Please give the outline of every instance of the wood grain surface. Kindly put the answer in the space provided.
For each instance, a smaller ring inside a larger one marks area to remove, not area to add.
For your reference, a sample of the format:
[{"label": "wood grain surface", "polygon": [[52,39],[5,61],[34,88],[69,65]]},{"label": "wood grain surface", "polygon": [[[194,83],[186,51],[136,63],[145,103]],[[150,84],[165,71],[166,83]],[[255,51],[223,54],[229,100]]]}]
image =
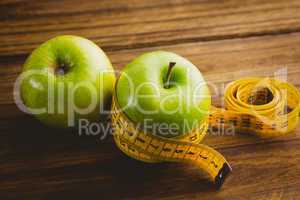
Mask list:
[{"label": "wood grain surface", "polygon": [[[105,50],[116,69],[121,69],[131,60],[142,53],[155,50],[166,50],[175,52],[191,60],[200,70],[208,82],[214,84],[220,89],[231,81],[248,76],[280,76],[286,74],[289,82],[300,88],[300,0],[271,0],[219,0],[181,0],[169,1],[153,0],[113,1],[109,0],[39,1],[4,0],[0,2],[0,161],[0,199],[145,199],[193,199],[222,200],[226,199],[241,200],[284,200],[300,200],[300,126],[289,136],[264,140],[259,138],[241,134],[229,135],[208,135],[203,142],[214,147],[226,157],[233,167],[233,172],[220,191],[216,191],[213,186],[199,170],[192,166],[177,163],[147,164],[133,160],[123,155],[117,148],[110,137],[100,140],[101,135],[93,136],[89,135],[79,136],[77,132],[62,130],[46,127],[33,118],[21,112],[16,106],[13,99],[13,85],[22,68],[23,63],[32,50],[44,41],[61,34],[73,34],[86,37],[94,41]],[[214,94],[213,98],[215,105],[222,105],[222,94]]]}]

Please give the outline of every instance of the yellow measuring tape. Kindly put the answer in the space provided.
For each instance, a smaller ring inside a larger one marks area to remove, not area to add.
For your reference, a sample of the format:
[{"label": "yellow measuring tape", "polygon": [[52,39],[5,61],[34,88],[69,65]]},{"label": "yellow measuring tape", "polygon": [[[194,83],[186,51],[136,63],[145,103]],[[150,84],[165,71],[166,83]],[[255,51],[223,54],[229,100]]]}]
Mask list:
[{"label": "yellow measuring tape", "polygon": [[227,175],[231,172],[231,168],[229,164],[221,154],[207,145],[199,144],[207,132],[208,127],[216,130],[221,123],[224,128],[233,127],[240,132],[253,133],[261,137],[270,137],[284,135],[292,131],[297,125],[299,119],[300,107],[300,94],[297,88],[290,84],[277,79],[252,77],[250,78],[244,78],[230,83],[226,89],[224,98],[225,104],[225,109],[212,107],[208,118],[197,127],[189,133],[183,136],[174,138],[165,138],[146,133],[138,129],[134,123],[123,113],[118,111],[119,107],[117,100],[116,93],[113,95],[112,110],[112,123],[114,130],[114,139],[117,145],[124,153],[133,158],[151,163],[167,161],[192,163],[207,173],[217,187],[221,187]]}]

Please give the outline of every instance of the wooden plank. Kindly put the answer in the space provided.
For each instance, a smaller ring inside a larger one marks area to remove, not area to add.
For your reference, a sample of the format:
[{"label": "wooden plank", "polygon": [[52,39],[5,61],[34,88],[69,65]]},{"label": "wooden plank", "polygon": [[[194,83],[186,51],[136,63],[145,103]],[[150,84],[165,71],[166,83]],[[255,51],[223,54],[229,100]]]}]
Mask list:
[{"label": "wooden plank", "polygon": [[[254,37],[247,39],[236,39],[220,41],[189,43],[159,47],[145,48],[134,50],[106,51],[116,70],[120,70],[128,63],[137,56],[148,51],[163,50],[171,51],[179,54],[191,60],[199,69],[203,74],[207,82],[216,83],[218,87],[224,87],[223,83],[229,82],[245,76],[273,76],[286,70],[288,81],[300,88],[299,72],[300,74],[299,61],[300,51],[298,47],[300,43],[300,33],[275,36]],[[0,92],[6,95],[0,96],[0,104],[13,104],[13,98],[12,93],[14,81],[20,73],[22,65],[26,58],[22,60],[11,60],[6,62],[5,67],[0,67],[0,74],[2,78],[0,81]],[[216,96],[218,99],[220,96]]]},{"label": "wooden plank", "polygon": [[[299,140],[290,142],[268,143],[223,149],[220,151],[228,157],[233,167],[234,171],[220,191],[215,191],[203,174],[199,173],[198,169],[193,166],[173,163],[155,164],[148,164],[132,160],[119,152],[115,146],[104,144],[92,145],[82,141],[80,148],[70,149],[66,147],[54,152],[48,153],[47,148],[42,149],[38,148],[34,151],[37,145],[33,145],[31,155],[35,157],[22,157],[22,152],[18,157],[14,156],[0,161],[1,176],[0,185],[0,193],[5,197],[18,197],[39,199],[43,197],[83,198],[88,193],[91,198],[101,197],[107,199],[128,198],[133,199],[142,198],[149,199],[160,198],[173,199],[177,198],[204,199],[270,199],[274,198],[289,199],[299,196],[300,176],[300,169],[299,164],[300,160]],[[49,141],[37,140],[42,145],[50,146]],[[74,140],[73,136],[68,136],[70,140]]]},{"label": "wooden plank", "polygon": [[[107,52],[114,65],[115,69],[120,70],[127,63],[135,57],[144,52],[161,49],[175,52],[191,60],[200,70],[204,75],[205,79],[211,84],[215,84],[218,91],[222,91],[229,82],[245,76],[273,76],[286,70],[288,81],[300,88],[300,82],[299,78],[300,72],[299,65],[300,51],[297,49],[300,44],[300,33],[275,36],[256,37],[247,39],[238,39],[222,41],[206,42],[202,42],[167,46],[163,48],[158,47],[154,48],[147,48],[136,50],[127,50]],[[7,127],[9,129],[16,123],[20,123],[24,121],[24,114],[14,105],[12,93],[14,81],[21,70],[21,64],[18,60],[17,62],[8,63],[8,68],[0,68],[0,73],[3,77],[0,81],[0,90],[3,95],[0,98],[0,108],[4,111],[0,113],[0,119],[2,119],[2,127]],[[263,142],[263,140],[256,140],[258,139],[244,136],[220,135],[217,137],[208,137],[205,142],[217,148]],[[293,134],[288,137],[274,139],[274,141],[299,139],[299,134]],[[216,105],[221,104],[222,92],[218,94],[214,94],[213,98]],[[9,132],[20,132],[18,130],[6,130],[2,133],[2,137],[12,134]],[[27,121],[23,125],[36,123],[32,118],[26,118]]]},{"label": "wooden plank", "polygon": [[271,2],[267,0],[247,0],[242,3],[238,0],[222,1],[198,1],[194,0],[166,1],[155,0],[151,1],[98,1],[94,0],[84,2],[78,0],[74,1],[37,1],[33,2],[15,1],[3,1],[0,5],[1,14],[0,19],[0,58],[5,59],[16,59],[11,56],[20,55],[26,55],[30,52],[39,44],[49,38],[62,34],[72,34],[84,36],[95,41],[107,50],[115,50],[178,44],[188,42],[219,40],[241,37],[240,38],[263,35],[295,32],[300,29],[300,2],[296,0],[285,1],[281,0],[275,0]]},{"label": "wooden plank", "polygon": [[[146,164],[132,160],[125,156],[118,150],[109,137],[102,141],[99,136],[79,136],[76,131],[66,131],[45,127],[30,117],[17,110],[13,104],[11,89],[14,80],[20,71],[22,61],[7,60],[6,67],[0,68],[0,73],[3,77],[0,81],[1,96],[0,133],[0,196],[8,197],[39,198],[48,197],[59,198],[76,198],[85,197],[87,192],[91,197],[114,198],[140,198],[151,199],[155,198],[178,199],[185,197],[195,199],[264,199],[278,198],[289,199],[300,195],[300,171],[299,128],[290,136],[268,140],[240,135],[230,136],[223,136],[209,135],[204,142],[218,149],[229,161],[233,165],[234,173],[227,181],[221,191],[216,192],[204,176],[195,167],[182,164],[169,163],[154,165]],[[300,52],[297,47],[300,43],[300,33],[218,41],[180,44],[161,47],[127,50],[111,51],[107,52],[116,69],[120,69],[132,59],[143,52],[162,49],[176,52],[186,57],[198,66],[207,80],[220,86],[237,78],[252,75],[263,75],[272,76],[282,68],[286,66],[288,80],[299,88],[299,64]]]}]

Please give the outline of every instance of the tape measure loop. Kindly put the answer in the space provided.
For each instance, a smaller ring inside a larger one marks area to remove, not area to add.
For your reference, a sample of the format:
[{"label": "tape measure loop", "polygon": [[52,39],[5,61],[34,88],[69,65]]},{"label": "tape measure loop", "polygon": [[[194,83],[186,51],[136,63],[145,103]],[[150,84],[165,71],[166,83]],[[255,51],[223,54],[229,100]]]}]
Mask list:
[{"label": "tape measure loop", "polygon": [[114,139],[118,147],[127,155],[131,157],[142,161],[151,163],[168,161],[177,162],[187,162],[195,165],[207,172],[209,176],[219,189],[228,175],[232,170],[229,164],[221,154],[210,147],[199,143],[203,140],[209,126],[217,130],[220,124],[227,129],[230,125],[236,130],[244,132],[250,132],[262,137],[270,137],[286,135],[294,129],[297,125],[299,120],[300,104],[300,94],[297,88],[292,85],[277,79],[251,77],[237,80],[229,84],[226,89],[224,98],[225,104],[225,109],[212,107],[208,118],[200,123],[199,126],[194,129],[189,133],[179,137],[173,138],[167,138],[147,133],[137,127],[119,108],[115,92],[113,96],[112,109],[112,124],[115,131],[114,135]]}]

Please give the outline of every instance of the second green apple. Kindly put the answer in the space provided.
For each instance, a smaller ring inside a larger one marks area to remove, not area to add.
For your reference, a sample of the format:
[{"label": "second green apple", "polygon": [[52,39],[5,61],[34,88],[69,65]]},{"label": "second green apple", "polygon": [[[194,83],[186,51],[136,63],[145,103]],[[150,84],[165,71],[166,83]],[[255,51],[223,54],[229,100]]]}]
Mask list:
[{"label": "second green apple", "polygon": [[207,85],[198,69],[188,60],[174,53],[163,51],[156,51],[154,52],[146,53],[136,58],[125,67],[118,80],[116,87],[116,95],[119,106],[126,115],[131,120],[148,132],[154,133],[161,136],[168,137],[175,137],[189,132],[207,118],[211,103],[211,97]]}]

